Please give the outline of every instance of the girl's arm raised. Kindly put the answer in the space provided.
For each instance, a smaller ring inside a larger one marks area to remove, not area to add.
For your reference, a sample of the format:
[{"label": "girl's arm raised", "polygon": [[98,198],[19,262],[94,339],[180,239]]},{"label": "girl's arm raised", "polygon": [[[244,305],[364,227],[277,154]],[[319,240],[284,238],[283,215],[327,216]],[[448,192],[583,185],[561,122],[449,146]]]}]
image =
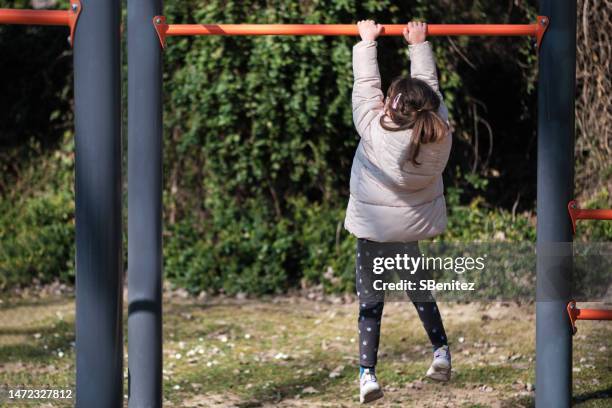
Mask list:
[{"label": "girl's arm raised", "polygon": [[368,133],[371,123],[384,108],[383,95],[381,88],[381,80],[377,60],[377,45],[376,40],[382,29],[381,25],[377,25],[372,21],[362,21],[358,25],[362,41],[355,45],[353,49],[353,63],[354,83],[352,96],[353,118],[356,129],[361,137],[365,137]]},{"label": "girl's arm raised", "polygon": [[443,120],[448,121],[448,110],[444,103],[442,95],[439,89],[439,85],[436,68],[435,60],[432,48],[430,43],[426,41],[427,27],[427,23],[409,22],[404,32],[404,36],[409,44],[409,55],[411,62],[411,77],[422,80],[430,86],[436,93],[439,97],[441,102],[439,113]]},{"label": "girl's arm raised", "polygon": [[419,79],[427,83],[435,92],[439,94],[439,86],[435,62],[435,60],[430,42],[425,41],[425,42],[413,44],[409,45],[409,55],[411,62],[411,77],[414,78]]},{"label": "girl's arm raised", "polygon": [[428,84],[436,93],[439,93],[439,87],[434,57],[430,43],[426,41],[427,31],[427,24],[422,22],[409,22],[403,32],[404,37],[409,44],[409,54],[411,62],[411,77],[422,80]]}]

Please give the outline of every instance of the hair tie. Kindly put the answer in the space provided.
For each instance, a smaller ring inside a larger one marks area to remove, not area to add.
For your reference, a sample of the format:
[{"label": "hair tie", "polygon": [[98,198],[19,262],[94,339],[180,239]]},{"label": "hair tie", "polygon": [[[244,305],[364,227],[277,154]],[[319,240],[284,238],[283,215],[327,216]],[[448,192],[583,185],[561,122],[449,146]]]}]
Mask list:
[{"label": "hair tie", "polygon": [[402,93],[400,91],[395,97],[392,103],[392,107],[394,110],[397,109],[397,106],[399,102],[400,96],[401,98]]}]

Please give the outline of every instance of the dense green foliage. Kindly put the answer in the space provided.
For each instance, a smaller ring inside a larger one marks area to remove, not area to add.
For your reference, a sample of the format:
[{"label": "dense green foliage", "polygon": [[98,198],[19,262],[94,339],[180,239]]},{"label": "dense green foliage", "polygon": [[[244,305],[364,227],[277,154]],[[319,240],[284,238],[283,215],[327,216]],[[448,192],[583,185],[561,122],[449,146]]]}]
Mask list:
[{"label": "dense green foliage", "polygon": [[[165,273],[172,281],[193,291],[273,293],[297,286],[321,284],[332,291],[352,288],[354,241],[342,227],[351,160],[358,141],[352,125],[350,98],[352,81],[351,50],[355,38],[293,37],[216,37],[182,38],[170,38],[165,54],[165,138],[164,239]],[[452,160],[445,175],[450,216],[447,240],[534,240],[535,175],[534,46],[528,38],[500,39],[434,38],[441,83],[453,120],[455,135]],[[70,276],[73,256],[72,168],[65,155],[72,147],[64,131],[70,127],[70,70],[50,87],[39,105],[37,87],[24,85],[25,77],[1,87],[23,95],[25,121],[14,121],[10,115],[0,121],[12,131],[2,130],[0,165],[13,170],[0,176],[0,275],[9,283],[24,283],[34,276],[46,279]],[[351,23],[366,17],[389,23],[405,22],[408,16],[448,22],[518,22],[534,20],[533,1],[520,6],[492,1],[329,1],[229,1],[185,2],[165,1],[165,13],[172,22]],[[381,39],[378,53],[385,87],[395,76],[409,73],[405,44],[398,38]],[[26,61],[47,76],[56,71],[48,62],[69,54],[63,41],[46,37],[44,43],[55,42],[35,59],[25,47],[10,48],[6,60]],[[0,47],[17,40],[24,43],[42,41],[39,32],[0,27]],[[25,157],[46,164],[44,178],[39,173],[42,168],[27,161],[15,163]],[[0,5],[23,3],[0,0]],[[65,141],[57,151],[57,141]]]},{"label": "dense green foliage", "polygon": [[0,199],[0,289],[8,285],[29,283],[35,278],[44,282],[56,278],[69,281],[74,279],[74,196],[72,187],[73,183],[73,142],[67,142],[49,157],[37,158],[35,166],[27,166],[12,186]]}]

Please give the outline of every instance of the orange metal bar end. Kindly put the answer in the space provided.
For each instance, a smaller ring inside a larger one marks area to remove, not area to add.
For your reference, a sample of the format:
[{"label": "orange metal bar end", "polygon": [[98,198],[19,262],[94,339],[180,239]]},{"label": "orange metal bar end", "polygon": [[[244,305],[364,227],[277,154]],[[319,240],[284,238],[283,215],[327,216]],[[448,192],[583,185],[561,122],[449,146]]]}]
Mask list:
[{"label": "orange metal bar end", "polygon": [[76,25],[82,9],[81,0],[70,0],[70,9],[66,11],[56,10],[40,10],[0,9],[0,24],[33,25],[56,26],[66,26],[70,28],[70,35],[69,40],[71,45],[73,43]]},{"label": "orange metal bar end", "polygon": [[546,16],[538,16],[537,20],[536,35],[537,45],[537,49],[539,50],[541,46],[542,40],[547,29],[550,23],[550,18]]},{"label": "orange metal bar end", "polygon": [[570,321],[573,335],[578,331],[574,323],[578,320],[597,320],[608,321],[612,320],[612,310],[606,309],[579,309],[577,306],[575,301],[570,301],[567,306],[567,310]]},{"label": "orange metal bar end", "polygon": [[573,335],[576,334],[577,330],[575,323],[579,312],[576,306],[576,302],[574,301],[570,301],[567,306],[567,310],[570,321],[572,333]]},{"label": "orange metal bar end", "polygon": [[612,209],[580,209],[574,199],[568,203],[568,210],[572,223],[573,231],[575,235],[576,231],[576,221],[580,219],[597,220],[612,220]]},{"label": "orange metal bar end", "polygon": [[166,17],[160,15],[153,18],[153,24],[159,39],[162,49],[166,48],[166,34],[169,27],[166,20]]},{"label": "orange metal bar end", "polygon": [[568,203],[568,210],[570,217],[572,225],[574,236],[576,233],[576,229],[577,213],[578,209],[577,208],[577,204],[575,200],[573,200]]},{"label": "orange metal bar end", "polygon": [[68,17],[68,21],[70,30],[70,44],[72,48],[74,46],[75,34],[76,26],[80,15],[82,10],[82,5],[80,0],[70,0],[70,4],[71,3]]}]

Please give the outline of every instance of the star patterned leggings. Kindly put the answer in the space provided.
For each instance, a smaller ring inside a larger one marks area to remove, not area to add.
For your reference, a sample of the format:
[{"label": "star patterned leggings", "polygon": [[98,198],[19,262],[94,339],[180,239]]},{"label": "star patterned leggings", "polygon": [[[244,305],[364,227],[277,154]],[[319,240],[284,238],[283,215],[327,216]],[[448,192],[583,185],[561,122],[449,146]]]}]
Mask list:
[{"label": "star patterned leggings", "polygon": [[[363,292],[367,292],[367,282],[371,282],[372,268],[368,260],[369,258],[363,255],[376,251],[382,255],[381,246],[386,244],[377,243],[363,239],[358,239],[356,262],[356,286],[359,299],[359,316],[358,321],[360,365],[364,367],[374,367],[377,362],[377,354],[379,345],[384,299],[377,300],[363,296]],[[447,339],[441,316],[436,303],[430,291],[406,291],[417,311],[425,330],[434,349],[447,345]],[[403,244],[408,252],[419,253],[417,242]]]}]

